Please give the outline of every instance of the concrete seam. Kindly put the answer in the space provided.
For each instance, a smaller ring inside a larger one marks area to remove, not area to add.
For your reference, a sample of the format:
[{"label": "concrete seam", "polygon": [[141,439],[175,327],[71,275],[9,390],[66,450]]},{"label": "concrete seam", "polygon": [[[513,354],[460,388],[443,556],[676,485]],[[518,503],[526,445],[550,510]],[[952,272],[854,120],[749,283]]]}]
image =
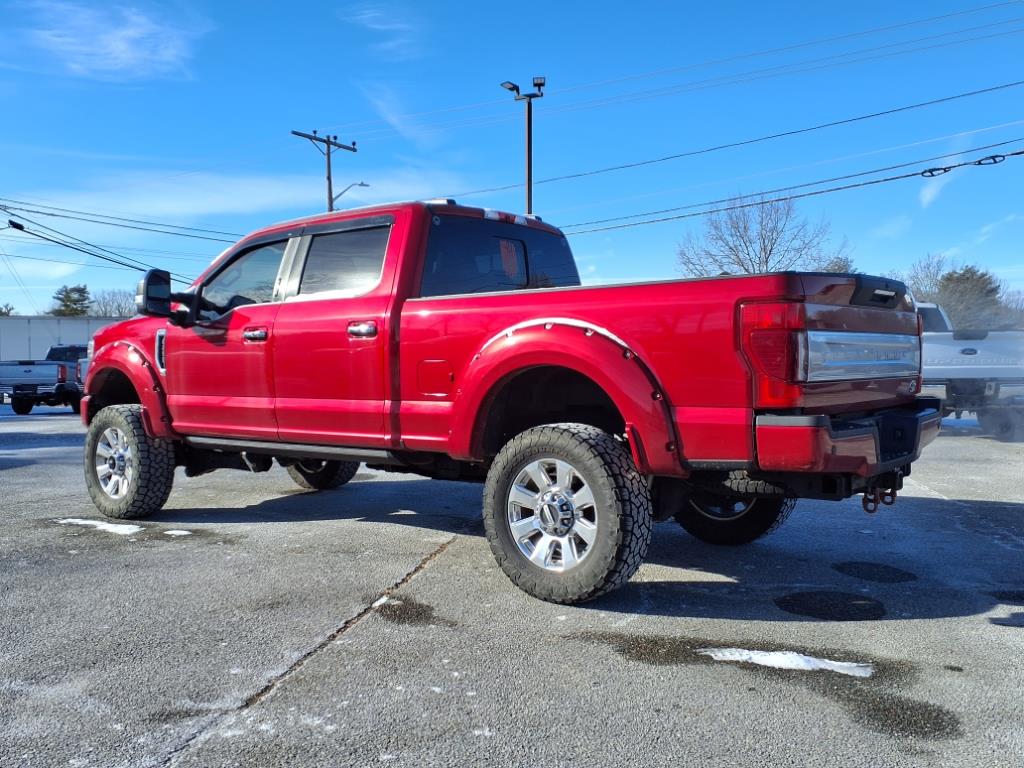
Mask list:
[{"label": "concrete seam", "polygon": [[230,717],[245,711],[274,693],[278,687],[304,666],[307,661],[333,643],[388,600],[386,599],[406,585],[447,549],[459,536],[455,535],[443,542],[439,547],[428,554],[412,569],[400,579],[377,594],[374,600],[333,630],[322,640],[304,653],[283,671],[275,675],[258,690],[233,709],[219,711],[214,719],[209,719],[179,745],[154,764],[166,768],[173,765],[181,755],[193,746],[201,743],[223,722]]}]

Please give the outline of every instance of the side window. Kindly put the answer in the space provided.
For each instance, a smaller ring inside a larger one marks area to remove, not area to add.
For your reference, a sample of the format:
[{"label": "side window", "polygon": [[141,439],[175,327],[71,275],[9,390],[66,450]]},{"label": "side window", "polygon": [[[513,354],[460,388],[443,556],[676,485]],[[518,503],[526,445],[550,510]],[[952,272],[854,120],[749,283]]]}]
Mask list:
[{"label": "side window", "polygon": [[379,283],[390,232],[389,225],[370,228],[323,234],[313,236],[306,259],[299,287],[299,295],[330,291],[343,291],[352,295],[358,295],[371,289]]},{"label": "side window", "polygon": [[199,315],[202,320],[213,320],[240,306],[272,302],[275,284],[287,241],[282,241],[256,247],[242,254],[202,288]]},{"label": "side window", "polygon": [[440,296],[537,288],[577,286],[580,282],[570,248],[564,236],[548,231],[506,222],[455,215],[434,215],[429,234],[420,291],[420,297]]},{"label": "side window", "polygon": [[525,246],[522,240],[498,236],[489,235],[481,237],[465,238],[457,237],[441,243],[433,241],[429,249],[421,286],[421,296],[451,295],[520,289],[527,286]]}]

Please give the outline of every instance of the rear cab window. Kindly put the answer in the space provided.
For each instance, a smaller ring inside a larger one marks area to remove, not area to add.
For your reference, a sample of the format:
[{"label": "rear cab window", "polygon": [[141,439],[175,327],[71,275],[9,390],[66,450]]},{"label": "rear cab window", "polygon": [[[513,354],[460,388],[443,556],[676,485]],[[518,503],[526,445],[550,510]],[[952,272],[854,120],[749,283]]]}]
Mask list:
[{"label": "rear cab window", "polygon": [[580,281],[571,250],[564,235],[537,228],[489,219],[480,219],[459,215],[434,214],[431,221],[420,291],[420,297],[442,296],[540,288],[579,286]]}]

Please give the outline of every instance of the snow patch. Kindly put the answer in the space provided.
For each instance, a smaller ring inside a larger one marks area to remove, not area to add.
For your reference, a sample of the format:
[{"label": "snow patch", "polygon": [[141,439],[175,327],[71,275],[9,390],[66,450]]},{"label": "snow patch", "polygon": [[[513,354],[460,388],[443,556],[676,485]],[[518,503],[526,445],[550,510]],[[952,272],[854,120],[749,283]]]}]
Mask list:
[{"label": "snow patch", "polygon": [[850,676],[863,678],[870,677],[875,669],[871,664],[830,660],[806,655],[791,651],[761,651],[736,648],[707,648],[696,651],[717,661],[755,664],[778,669],[805,671],[829,671]]},{"label": "snow patch", "polygon": [[488,727],[481,729],[473,729],[473,735],[476,736],[490,737],[494,735],[493,731]]},{"label": "snow patch", "polygon": [[389,597],[385,595],[373,602],[371,607],[377,608],[383,605],[389,601]]},{"label": "snow patch", "polygon": [[164,531],[164,535],[175,537],[180,537],[192,535],[192,531],[173,529],[175,530],[170,530]]},{"label": "snow patch", "polygon": [[131,524],[117,524],[96,520],[77,518],[63,518],[56,520],[56,523],[63,525],[74,525],[90,527],[103,531],[119,535],[131,535],[145,530],[142,526]]}]

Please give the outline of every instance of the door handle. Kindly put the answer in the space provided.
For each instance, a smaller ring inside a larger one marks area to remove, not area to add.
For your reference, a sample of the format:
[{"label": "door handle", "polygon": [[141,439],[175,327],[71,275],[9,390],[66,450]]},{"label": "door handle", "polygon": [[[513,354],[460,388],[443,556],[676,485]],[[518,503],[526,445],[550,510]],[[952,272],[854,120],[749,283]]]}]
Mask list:
[{"label": "door handle", "polygon": [[360,338],[372,338],[377,336],[378,330],[377,323],[372,320],[367,321],[354,321],[349,323],[348,328],[348,334],[353,337]]},{"label": "door handle", "polygon": [[268,337],[268,332],[266,328],[251,328],[244,330],[242,336],[244,341],[255,342],[259,342],[266,341]]}]

